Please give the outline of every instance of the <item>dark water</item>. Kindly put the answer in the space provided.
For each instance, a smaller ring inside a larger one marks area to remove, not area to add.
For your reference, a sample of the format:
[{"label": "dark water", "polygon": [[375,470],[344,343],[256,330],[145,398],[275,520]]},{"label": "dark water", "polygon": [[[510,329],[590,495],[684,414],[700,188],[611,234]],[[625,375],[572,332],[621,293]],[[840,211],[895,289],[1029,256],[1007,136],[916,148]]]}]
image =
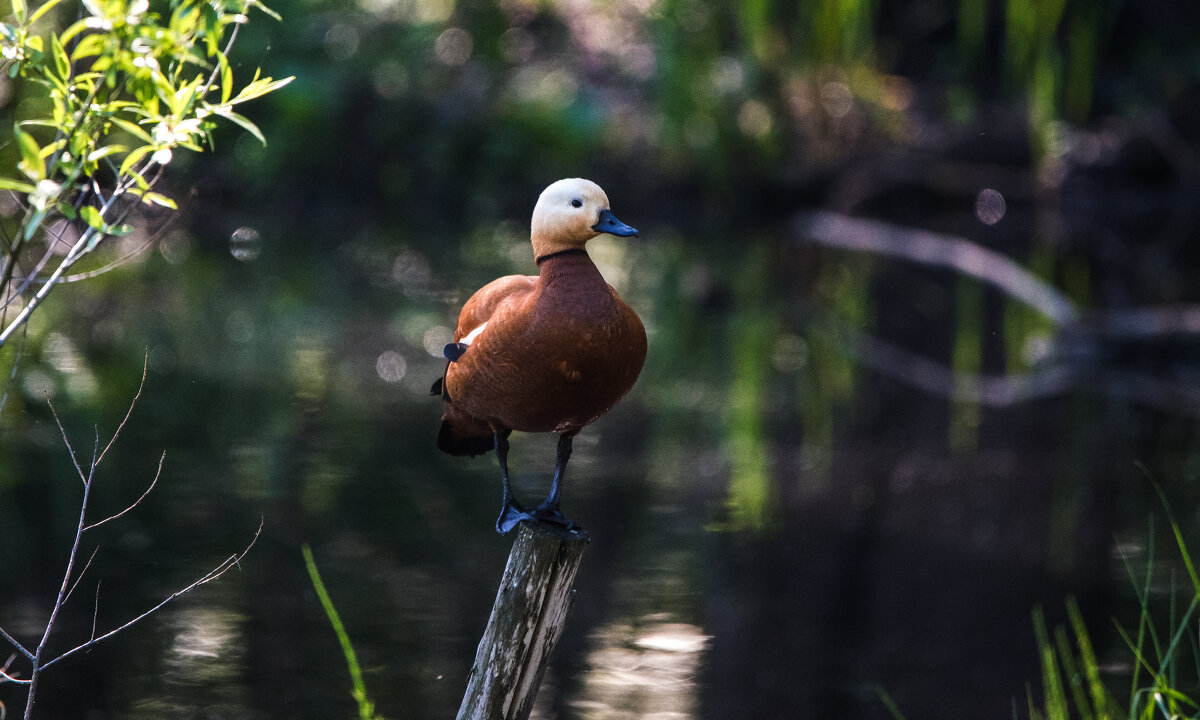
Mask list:
[{"label": "dark water", "polygon": [[[1140,563],[1153,475],[1186,498],[1181,474],[1195,471],[1195,421],[1089,385],[1007,408],[983,408],[931,395],[865,368],[840,343],[837,324],[865,329],[947,364],[962,332],[977,338],[982,369],[1004,368],[1003,299],[981,290],[984,311],[966,322],[954,312],[961,282],[950,274],[765,238],[714,251],[639,215],[636,201],[627,215],[653,243],[595,242],[592,255],[648,324],[651,351],[646,370],[627,400],[577,439],[564,507],[593,537],[578,580],[577,604],[538,701],[537,717],[888,717],[881,689],[911,718],[1010,717],[1039,675],[1030,613],[1040,603],[1058,621],[1065,597],[1077,597],[1106,654],[1109,616],[1129,611],[1129,585],[1113,556],[1118,539]],[[368,692],[386,718],[443,718],[455,712],[510,544],[491,530],[499,504],[499,478],[492,458],[455,459],[434,451],[439,402],[428,395],[458,302],[497,272],[532,271],[519,221],[465,241],[459,253],[417,248],[366,232],[326,253],[296,250],[271,226],[233,238],[179,232],[141,264],[65,291],[44,316],[42,351],[29,358],[3,418],[0,494],[0,626],[33,645],[60,580],[81,490],[43,397],[49,391],[81,458],[89,458],[97,427],[103,444],[122,418],[149,353],[147,386],[122,436],[98,471],[91,517],[105,517],[140,496],[165,451],[163,474],[152,494],[131,514],[85,535],[82,553],[100,548],[61,619],[50,645],[64,649],[89,637],[94,607],[100,632],[126,621],[245,547],[262,521],[262,535],[238,568],[181,598],[139,626],[47,671],[39,694],[38,717],[348,718],[355,712],[341,652],[306,577],[299,546],[310,543],[362,663]],[[511,460],[520,496],[544,494],[553,462],[553,437],[515,435]],[[24,693],[3,684],[0,697],[14,714]]]}]

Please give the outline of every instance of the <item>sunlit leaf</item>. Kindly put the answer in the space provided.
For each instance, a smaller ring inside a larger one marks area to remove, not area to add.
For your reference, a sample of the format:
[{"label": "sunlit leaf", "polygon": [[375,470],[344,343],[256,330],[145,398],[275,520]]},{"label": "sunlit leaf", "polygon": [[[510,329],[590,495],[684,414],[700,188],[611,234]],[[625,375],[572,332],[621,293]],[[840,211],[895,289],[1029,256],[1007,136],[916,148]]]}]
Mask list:
[{"label": "sunlit leaf", "polygon": [[293,76],[279,80],[274,80],[271,78],[259,78],[256,73],[255,79],[238,93],[232,102],[234,104],[245,102],[249,100],[257,98],[284,87],[295,79]]},{"label": "sunlit leaf", "polygon": [[282,21],[282,17],[277,13],[257,0],[252,0],[249,5],[258,9],[277,21]]},{"label": "sunlit leaf", "polygon": [[46,13],[58,4],[62,0],[49,0],[41,5],[32,15],[29,20],[29,24],[32,25]]},{"label": "sunlit leaf", "polygon": [[221,105],[225,105],[229,103],[233,88],[233,82],[232,71],[227,58],[224,53],[217,52],[217,56],[220,69],[221,99]]},{"label": "sunlit leaf", "polygon": [[153,139],[143,128],[129,121],[115,117],[111,117],[111,122],[146,143],[152,143]]},{"label": "sunlit leaf", "polygon": [[4,177],[0,177],[0,190],[8,190],[23,193],[32,193],[35,189],[34,185]]},{"label": "sunlit leaf", "polygon": [[110,155],[125,152],[128,147],[118,144],[113,144],[96,149],[87,155],[86,160],[89,162],[95,162]]},{"label": "sunlit leaf", "polygon": [[14,126],[14,137],[17,143],[22,159],[22,164],[27,175],[34,179],[45,179],[45,168],[40,155],[40,148],[35,139],[30,135],[21,130],[19,126]]},{"label": "sunlit leaf", "polygon": [[59,78],[66,79],[70,77],[70,61],[66,52],[61,43],[57,34],[51,34],[51,44],[52,56],[54,60],[55,69]]},{"label": "sunlit leaf", "polygon": [[24,0],[11,0],[13,14],[16,20],[19,25],[25,25],[27,16],[27,7]]},{"label": "sunlit leaf", "polygon": [[159,193],[149,192],[144,192],[142,200],[148,204],[156,204],[174,210],[178,209],[176,202],[172,199]]},{"label": "sunlit leaf", "polygon": [[89,205],[85,205],[79,211],[80,218],[92,228],[98,231],[103,231],[105,224],[101,213],[96,207]]},{"label": "sunlit leaf", "polygon": [[101,34],[90,34],[83,37],[78,43],[73,50],[71,56],[73,60],[100,55],[104,51],[106,44],[109,40],[108,36]]},{"label": "sunlit leaf", "polygon": [[262,143],[266,144],[265,138],[257,126],[252,121],[245,117],[226,108],[223,108],[213,111],[218,115],[231,121],[240,126],[249,132]]},{"label": "sunlit leaf", "polygon": [[150,145],[146,145],[137,148],[129,152],[122,164],[118,172],[119,176],[123,177],[131,175],[131,169],[149,153],[155,150],[154,146]]}]

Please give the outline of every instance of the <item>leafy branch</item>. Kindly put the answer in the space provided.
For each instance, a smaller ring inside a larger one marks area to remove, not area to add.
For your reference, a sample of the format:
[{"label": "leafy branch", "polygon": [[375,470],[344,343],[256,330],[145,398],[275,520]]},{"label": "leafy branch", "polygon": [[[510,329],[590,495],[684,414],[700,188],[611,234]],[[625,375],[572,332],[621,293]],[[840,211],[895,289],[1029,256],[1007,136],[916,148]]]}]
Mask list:
[{"label": "leafy branch", "polygon": [[[38,33],[65,0],[48,0],[31,13],[24,0],[12,0],[12,22],[0,22],[0,69],[46,100],[40,115],[15,122],[11,137],[20,158],[11,174],[0,171],[0,192],[12,192],[22,211],[15,230],[0,229],[0,348],[21,327],[72,266],[113,238],[132,232],[127,216],[139,205],[177,210],[176,201],[154,188],[177,151],[212,148],[212,133],[221,121],[232,122],[265,143],[259,127],[238,111],[240,105],[286,86],[293,78],[275,80],[256,70],[253,79],[239,87],[234,78],[228,55],[251,8],[279,17],[257,0],[170,0],[164,8],[145,0],[79,0],[78,19],[59,32]],[[58,228],[73,227],[70,236]]]}]

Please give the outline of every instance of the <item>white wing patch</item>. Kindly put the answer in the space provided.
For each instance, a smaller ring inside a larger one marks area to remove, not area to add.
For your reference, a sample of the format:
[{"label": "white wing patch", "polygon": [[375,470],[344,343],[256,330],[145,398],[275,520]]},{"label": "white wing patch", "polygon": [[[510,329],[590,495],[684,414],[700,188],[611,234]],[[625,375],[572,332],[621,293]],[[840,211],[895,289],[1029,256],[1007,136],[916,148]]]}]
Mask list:
[{"label": "white wing patch", "polygon": [[458,342],[463,343],[461,344],[469,345],[484,331],[488,324],[489,323],[485,322],[475,328]]}]

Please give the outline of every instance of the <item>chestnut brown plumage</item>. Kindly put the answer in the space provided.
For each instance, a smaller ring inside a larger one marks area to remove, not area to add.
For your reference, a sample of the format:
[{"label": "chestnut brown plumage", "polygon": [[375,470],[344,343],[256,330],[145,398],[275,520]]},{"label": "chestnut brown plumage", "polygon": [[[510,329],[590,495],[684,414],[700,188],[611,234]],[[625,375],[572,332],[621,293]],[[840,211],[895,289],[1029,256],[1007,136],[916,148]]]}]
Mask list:
[{"label": "chestnut brown plumage", "polygon": [[[603,232],[627,238],[639,233],[614,217],[603,189],[586,179],[567,179],[553,183],[541,195],[533,212],[531,238],[539,276],[504,276],[479,289],[461,309],[451,345],[446,346],[447,367],[444,377],[434,384],[434,393],[442,395],[446,404],[438,440],[438,448],[453,455],[476,455],[495,449],[502,472],[503,506],[496,528],[505,534],[522,521],[545,522],[572,527],[559,508],[563,476],[575,434],[612,408],[633,386],[644,363],[647,347],[645,331],[636,313],[609,286],[584,249],[585,243]],[[549,495],[539,507],[527,511],[512,497],[507,466],[508,437],[512,431],[559,433],[555,472]]]}]

